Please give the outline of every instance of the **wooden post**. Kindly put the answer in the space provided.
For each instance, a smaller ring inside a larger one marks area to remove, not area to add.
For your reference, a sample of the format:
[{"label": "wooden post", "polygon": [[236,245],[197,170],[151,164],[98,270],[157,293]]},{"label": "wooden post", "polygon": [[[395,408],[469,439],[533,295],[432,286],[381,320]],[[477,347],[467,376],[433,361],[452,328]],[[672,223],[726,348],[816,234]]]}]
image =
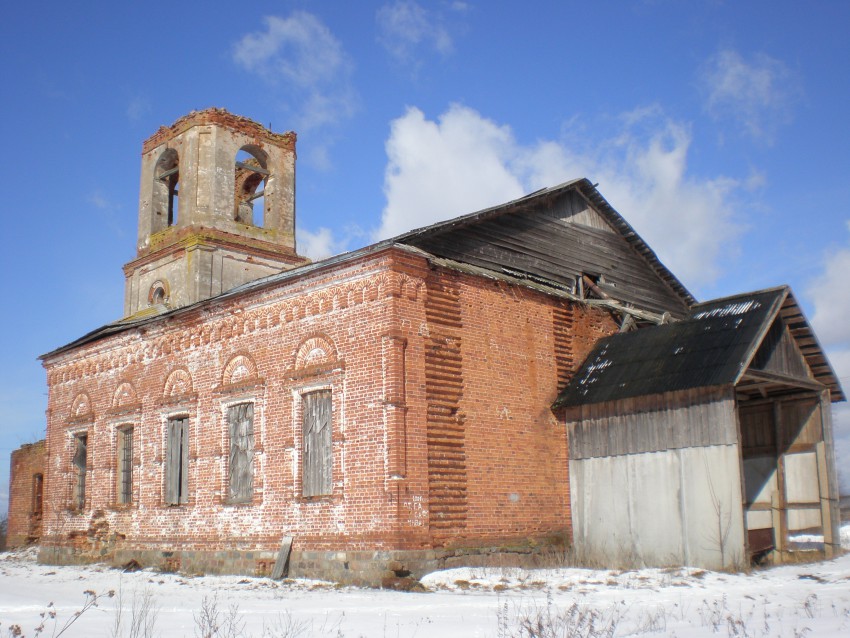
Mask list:
[{"label": "wooden post", "polygon": [[287,535],[283,537],[282,542],[275,564],[272,569],[271,578],[274,580],[279,580],[288,574],[288,564],[292,546],[293,537]]},{"label": "wooden post", "polygon": [[835,546],[833,532],[831,507],[832,505],[829,495],[829,487],[828,472],[826,458],[826,446],[824,441],[819,441],[816,445],[818,475],[822,526],[823,533],[825,558],[833,558],[835,554]]},{"label": "wooden post", "polygon": [[778,554],[780,563],[785,562],[787,547],[787,510],[785,484],[784,444],[785,442],[784,427],[781,402],[775,401],[773,405],[773,413],[775,430],[776,460],[776,471],[777,487],[772,496],[772,503],[774,534],[774,539]]},{"label": "wooden post", "polygon": [[[839,494],[832,422],[830,390],[826,389],[821,392],[820,400],[822,425],[823,464],[827,486],[826,492],[822,488],[821,497],[829,500],[829,519],[823,521],[824,530],[829,526],[832,542],[832,550],[834,555],[840,552],[840,541],[838,537],[840,522]],[[821,463],[819,455],[818,459],[819,475]],[[827,537],[825,532],[825,543]]]},{"label": "wooden post", "polygon": [[780,505],[780,500],[778,491],[773,491],[771,498],[771,505],[772,521],[774,537],[774,564],[780,564],[784,563],[785,544],[785,538],[782,532],[782,513]]}]

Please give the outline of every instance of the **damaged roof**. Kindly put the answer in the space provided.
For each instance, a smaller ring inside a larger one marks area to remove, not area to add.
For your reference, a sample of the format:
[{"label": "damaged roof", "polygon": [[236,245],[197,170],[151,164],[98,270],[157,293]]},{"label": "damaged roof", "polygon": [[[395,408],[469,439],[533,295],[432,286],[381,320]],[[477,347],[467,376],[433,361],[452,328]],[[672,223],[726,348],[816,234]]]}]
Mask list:
[{"label": "damaged roof", "polygon": [[[520,272],[527,276],[570,289],[582,275],[591,275],[604,295],[635,307],[660,314],[668,312],[675,317],[682,317],[696,300],[678,279],[662,264],[654,252],[616,210],[610,205],[589,180],[582,178],[539,190],[519,199],[467,215],[402,234],[391,241],[414,246],[436,256],[501,272]],[[597,219],[581,216],[591,209]]]},{"label": "damaged roof", "polygon": [[553,405],[555,409],[695,388],[738,384],[754,359],[777,317],[781,317],[811,373],[811,380],[830,388],[833,402],[845,399],[841,386],[789,287],[785,286],[695,304],[684,320],[610,336],[599,341]]},{"label": "damaged roof", "polygon": [[[610,205],[588,179],[580,178],[537,191],[512,201],[405,233],[354,251],[288,270],[244,284],[214,297],[175,310],[159,307],[110,323],[42,356],[42,360],[123,331],[161,321],[166,318],[234,296],[287,282],[322,269],[344,264],[394,246],[417,252],[435,263],[467,265],[483,276],[505,277],[515,282],[524,281],[543,292],[572,297],[577,277],[588,273],[600,277],[595,285],[615,303],[660,315],[667,312],[676,317],[684,316],[695,299],[679,280],[668,270],[635,231]],[[565,223],[556,216],[574,214],[576,207],[591,209],[602,218],[606,231],[580,223]],[[536,225],[531,218],[544,221]]]}]

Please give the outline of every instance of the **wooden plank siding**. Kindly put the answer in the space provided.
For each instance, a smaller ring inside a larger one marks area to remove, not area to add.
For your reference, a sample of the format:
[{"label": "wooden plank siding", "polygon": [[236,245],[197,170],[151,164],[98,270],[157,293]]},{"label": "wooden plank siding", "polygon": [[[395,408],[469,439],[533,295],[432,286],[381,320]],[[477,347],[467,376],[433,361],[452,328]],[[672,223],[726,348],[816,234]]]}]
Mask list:
[{"label": "wooden plank siding", "polygon": [[[574,289],[577,277],[585,273],[604,278],[606,292],[618,300],[652,312],[670,312],[675,316],[683,316],[687,310],[680,297],[664,282],[641,254],[620,233],[614,233],[598,214],[589,212],[587,205],[577,193],[567,192],[557,199],[553,209],[523,210],[480,221],[476,224],[412,238],[405,241],[438,256],[500,272],[505,270],[525,273]],[[589,220],[599,216],[593,226],[575,222]],[[559,206],[572,214],[557,212]],[[573,210],[580,207],[582,215]]]},{"label": "wooden plank siding", "polygon": [[566,418],[569,426],[570,460],[577,460],[696,447],[735,444],[738,436],[732,388],[700,388],[618,400],[567,409]]},{"label": "wooden plank siding", "polygon": [[[792,452],[813,451],[817,443],[823,440],[822,412],[818,397],[805,396],[768,400],[741,405],[739,411],[741,430],[742,456],[746,458],[769,455],[777,456],[784,453]],[[777,428],[775,412],[780,411],[783,428]]]},{"label": "wooden plank siding", "polygon": [[742,447],[742,455],[744,459],[762,456],[775,455],[777,450],[773,413],[773,402],[765,402],[759,405],[742,405],[739,412]]},{"label": "wooden plank siding", "polygon": [[761,344],[751,364],[751,368],[758,370],[780,374],[789,377],[813,381],[814,377],[803,355],[780,315],[774,322]]},{"label": "wooden plank siding", "polygon": [[244,403],[228,407],[228,419],[230,448],[228,470],[228,494],[229,502],[234,503],[252,502],[253,494],[253,479],[254,427],[253,429],[254,409],[254,403]]},{"label": "wooden plank siding", "polygon": [[605,219],[605,218],[591,207],[585,199],[575,192],[569,192],[562,196],[554,199],[548,207],[540,209],[542,214],[563,222],[568,222],[593,228],[602,231],[614,234],[619,233]]},{"label": "wooden plank siding", "polygon": [[173,505],[184,504],[188,502],[189,436],[188,429],[188,417],[183,417],[169,419],[167,429],[165,483],[165,503]]},{"label": "wooden plank siding", "polygon": [[793,294],[789,293],[779,313],[801,353],[805,358],[809,368],[816,379],[830,389],[832,402],[841,401],[846,399],[840,383],[834,373],[816,337],[798,304]]},{"label": "wooden plank siding", "polygon": [[303,407],[303,496],[308,497],[331,494],[332,486],[332,399],[330,390],[319,390],[302,395]]},{"label": "wooden plank siding", "polygon": [[[481,226],[454,232],[451,237],[439,238],[423,243],[420,247],[434,254],[498,271],[505,269],[528,273],[572,288],[578,276],[585,273],[604,277],[608,295],[646,310],[684,315],[684,309],[663,287],[620,237],[574,224],[541,224],[539,228],[519,230],[510,227],[536,223],[533,219],[510,214]],[[607,243],[618,245],[619,251],[606,250]],[[606,243],[600,246],[596,240],[601,234]]]}]

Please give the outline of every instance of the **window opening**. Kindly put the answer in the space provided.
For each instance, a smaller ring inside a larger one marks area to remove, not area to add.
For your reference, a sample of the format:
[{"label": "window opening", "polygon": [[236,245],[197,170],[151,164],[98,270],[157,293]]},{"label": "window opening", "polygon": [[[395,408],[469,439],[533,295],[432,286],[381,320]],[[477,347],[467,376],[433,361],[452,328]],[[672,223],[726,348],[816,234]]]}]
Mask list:
[{"label": "window opening", "polygon": [[148,294],[148,306],[165,305],[168,303],[168,295],[167,284],[161,280],[157,280],[151,287]]},{"label": "window opening", "polygon": [[236,174],[235,181],[235,220],[240,223],[259,227],[263,227],[265,222],[265,192],[267,184],[267,179],[270,175],[265,160],[265,154],[257,149],[256,153],[244,148],[237,153],[235,165]]},{"label": "window opening", "polygon": [[303,494],[306,497],[331,494],[332,485],[332,402],[330,389],[305,394],[302,398],[303,412],[303,467],[302,472]]},{"label": "window opening", "polygon": [[167,424],[166,458],[165,479],[166,484],[165,497],[166,504],[175,505],[188,503],[188,417],[170,418]]},{"label": "window opening", "polygon": [[125,427],[118,430],[117,448],[118,456],[117,460],[118,500],[118,504],[132,504],[133,477],[132,465],[133,451],[133,427]]},{"label": "window opening", "polygon": [[72,503],[73,507],[79,510],[83,509],[85,505],[86,477],[87,471],[87,433],[74,434],[74,453],[72,462],[74,473],[74,480],[72,496]]},{"label": "window opening", "polygon": [[43,510],[43,474],[39,473],[33,474],[33,493],[32,514],[36,517],[40,517]]},{"label": "window opening", "polygon": [[254,407],[253,403],[245,403],[228,407],[228,418],[230,442],[229,469],[229,502],[250,502],[253,497],[253,465],[254,431],[253,427]]},{"label": "window opening", "polygon": [[607,299],[611,297],[600,288],[600,284],[605,284],[604,276],[598,274],[588,273],[582,273],[577,277],[576,290],[576,294],[582,299]]},{"label": "window opening", "polygon": [[[173,226],[177,224],[179,216],[179,160],[177,152],[173,149],[168,149],[157,162],[156,171],[156,179],[159,184],[155,184],[155,190],[161,195],[158,208],[165,207],[167,226]],[[162,214],[162,210],[157,210],[157,214]]]}]

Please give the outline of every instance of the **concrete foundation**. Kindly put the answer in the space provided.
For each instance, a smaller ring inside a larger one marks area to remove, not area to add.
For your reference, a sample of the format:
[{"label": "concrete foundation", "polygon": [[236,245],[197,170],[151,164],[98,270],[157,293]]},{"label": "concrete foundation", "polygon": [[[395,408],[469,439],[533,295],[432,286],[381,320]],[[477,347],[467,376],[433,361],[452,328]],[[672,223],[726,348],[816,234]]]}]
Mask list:
[{"label": "concrete foundation", "polygon": [[[415,550],[293,551],[290,557],[287,577],[319,579],[347,585],[378,587],[395,578],[419,578],[433,571],[463,566],[494,567],[538,567],[549,563],[555,547],[499,547]],[[209,574],[233,574],[266,577],[270,575],[277,558],[276,551],[248,550],[180,550],[168,551],[119,549],[112,552],[105,548],[96,553],[83,552],[67,546],[42,546],[38,562],[57,565],[75,565],[102,562],[117,568],[123,567],[134,561],[142,567],[192,575]]]}]

